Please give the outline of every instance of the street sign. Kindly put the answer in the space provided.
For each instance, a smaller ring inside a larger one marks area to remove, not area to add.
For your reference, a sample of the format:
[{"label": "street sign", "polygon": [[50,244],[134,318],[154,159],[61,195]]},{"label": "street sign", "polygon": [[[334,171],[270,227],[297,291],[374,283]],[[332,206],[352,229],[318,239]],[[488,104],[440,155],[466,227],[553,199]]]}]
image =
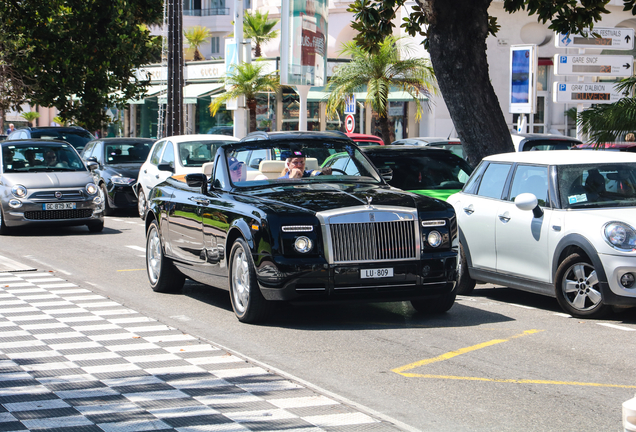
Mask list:
[{"label": "street sign", "polygon": [[562,55],[556,54],[554,58],[555,71],[555,75],[594,76],[632,77],[633,56],[623,55]]},{"label": "street sign", "polygon": [[[620,50],[632,50],[634,47],[634,28],[594,28],[592,32],[589,32],[587,37],[579,34],[556,34],[555,41],[555,46],[562,48],[598,48]],[[597,34],[601,37],[595,37],[593,33]]]},{"label": "street sign", "polygon": [[586,103],[590,104],[611,103],[616,102],[624,96],[614,88],[615,83],[583,83],[585,82],[570,83],[554,82],[553,102],[558,103]]},{"label": "street sign", "polygon": [[346,116],[345,123],[345,129],[347,133],[353,133],[353,132],[355,128],[355,120],[353,115],[351,114],[350,114]]},{"label": "street sign", "polygon": [[356,95],[352,94],[348,96],[345,96],[345,105],[344,114],[355,114],[356,112],[356,101],[355,96]]}]

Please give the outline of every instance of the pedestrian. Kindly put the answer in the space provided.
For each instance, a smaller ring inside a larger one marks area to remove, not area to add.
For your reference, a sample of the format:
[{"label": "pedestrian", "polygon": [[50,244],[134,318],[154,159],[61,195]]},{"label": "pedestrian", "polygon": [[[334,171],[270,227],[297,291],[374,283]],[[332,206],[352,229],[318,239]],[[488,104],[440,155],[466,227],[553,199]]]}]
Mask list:
[{"label": "pedestrian", "polygon": [[7,130],[7,135],[13,132],[14,130],[15,132],[15,127],[13,123],[11,123],[10,122],[9,127]]},{"label": "pedestrian", "polygon": [[628,142],[635,142],[636,140],[636,135],[633,133],[627,133],[625,137],[625,141]]}]

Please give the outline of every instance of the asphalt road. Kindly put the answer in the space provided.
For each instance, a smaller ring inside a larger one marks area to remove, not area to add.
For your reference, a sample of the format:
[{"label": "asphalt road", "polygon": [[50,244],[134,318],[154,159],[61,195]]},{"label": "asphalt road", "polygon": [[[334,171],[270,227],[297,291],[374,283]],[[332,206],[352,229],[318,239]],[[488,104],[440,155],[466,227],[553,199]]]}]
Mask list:
[{"label": "asphalt road", "polygon": [[570,431],[622,431],[621,404],[636,394],[636,308],[616,313],[604,320],[579,320],[562,313],[554,299],[490,285],[479,286],[471,297],[460,297],[452,309],[441,317],[417,314],[408,303],[311,306],[285,306],[268,325],[241,325],[233,315],[227,291],[188,281],[181,295],[154,294],[148,286],[144,260],[145,240],[143,222],[131,213],[107,218],[103,233],[92,234],[84,227],[25,230],[0,239],[0,255],[56,275],[115,300],[127,306],[297,380],[396,420],[407,430],[438,431]]}]

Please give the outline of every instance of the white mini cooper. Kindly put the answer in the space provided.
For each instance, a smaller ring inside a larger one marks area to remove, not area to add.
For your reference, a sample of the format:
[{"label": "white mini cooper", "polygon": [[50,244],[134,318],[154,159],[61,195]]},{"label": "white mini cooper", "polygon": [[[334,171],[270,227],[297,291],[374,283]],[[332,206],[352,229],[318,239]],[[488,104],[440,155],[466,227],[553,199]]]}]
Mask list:
[{"label": "white mini cooper", "polygon": [[448,201],[455,207],[460,231],[461,265],[457,294],[470,294],[477,281],[496,284],[556,297],[562,308],[572,316],[594,318],[602,317],[612,306],[627,307],[636,305],[636,154],[588,150],[565,150],[561,151],[540,151],[500,154],[484,158],[461,191],[449,197]]}]

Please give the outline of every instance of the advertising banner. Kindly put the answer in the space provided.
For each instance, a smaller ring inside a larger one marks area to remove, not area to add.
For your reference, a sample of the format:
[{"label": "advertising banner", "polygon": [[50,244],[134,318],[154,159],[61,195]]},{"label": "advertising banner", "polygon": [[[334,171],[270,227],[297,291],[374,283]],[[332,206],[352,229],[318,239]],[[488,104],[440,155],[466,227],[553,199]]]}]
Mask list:
[{"label": "advertising banner", "polygon": [[511,47],[510,86],[509,113],[535,113],[536,89],[536,74],[538,66],[538,58],[536,45],[519,45]]}]

